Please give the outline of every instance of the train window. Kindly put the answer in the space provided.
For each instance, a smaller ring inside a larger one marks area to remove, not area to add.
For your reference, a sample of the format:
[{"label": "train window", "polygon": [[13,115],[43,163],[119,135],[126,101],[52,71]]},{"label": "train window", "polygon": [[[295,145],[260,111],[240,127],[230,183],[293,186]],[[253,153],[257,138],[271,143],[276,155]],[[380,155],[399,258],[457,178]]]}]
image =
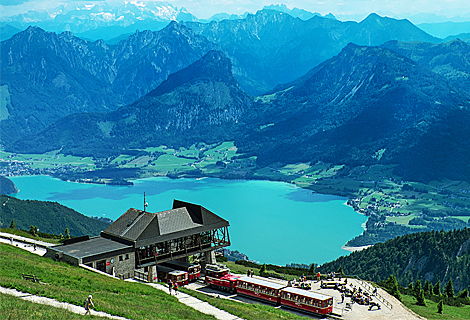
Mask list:
[{"label": "train window", "polygon": [[305,303],[305,297],[303,297],[301,301],[303,303]]}]

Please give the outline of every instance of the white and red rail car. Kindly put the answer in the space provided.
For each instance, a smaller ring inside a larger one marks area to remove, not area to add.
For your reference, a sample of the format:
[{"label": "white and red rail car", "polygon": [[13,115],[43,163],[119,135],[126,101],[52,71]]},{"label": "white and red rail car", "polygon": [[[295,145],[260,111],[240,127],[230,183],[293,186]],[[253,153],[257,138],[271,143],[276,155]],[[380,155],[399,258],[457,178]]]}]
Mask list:
[{"label": "white and red rail car", "polygon": [[188,277],[189,281],[195,281],[200,278],[201,274],[201,269],[200,265],[179,260],[175,260],[167,262],[166,262],[162,265],[170,267],[174,269],[185,271],[188,273]]},{"label": "white and red rail car", "polygon": [[331,313],[333,310],[333,298],[334,297],[317,292],[304,290],[299,288],[290,287],[286,287],[281,290],[280,295],[280,304],[287,307],[306,312],[318,314],[322,315]]},{"label": "white and red rail car", "polygon": [[206,267],[205,282],[212,287],[227,291],[234,292],[237,290],[237,280],[240,278],[237,276],[235,276],[230,273],[230,269],[223,265],[215,264],[207,264]]},{"label": "white and red rail car", "polygon": [[160,265],[158,265],[157,268],[157,273],[158,277],[160,280],[168,283],[170,279],[173,283],[178,283],[178,286],[182,286],[188,284],[188,274],[186,271],[178,270],[168,267]]},{"label": "white and red rail car", "polygon": [[269,302],[276,305],[280,305],[280,291],[286,286],[281,284],[270,281],[263,280],[258,278],[246,277],[239,277],[237,284],[237,294],[248,296],[265,302]]}]

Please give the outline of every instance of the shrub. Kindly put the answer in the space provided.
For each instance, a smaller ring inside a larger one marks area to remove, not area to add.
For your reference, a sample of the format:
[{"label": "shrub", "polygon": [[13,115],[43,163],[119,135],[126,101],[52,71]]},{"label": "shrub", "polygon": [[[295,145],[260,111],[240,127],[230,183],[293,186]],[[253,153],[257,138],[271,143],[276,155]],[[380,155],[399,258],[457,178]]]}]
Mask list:
[{"label": "shrub", "polygon": [[443,300],[440,300],[437,305],[437,313],[442,314],[443,308]]}]

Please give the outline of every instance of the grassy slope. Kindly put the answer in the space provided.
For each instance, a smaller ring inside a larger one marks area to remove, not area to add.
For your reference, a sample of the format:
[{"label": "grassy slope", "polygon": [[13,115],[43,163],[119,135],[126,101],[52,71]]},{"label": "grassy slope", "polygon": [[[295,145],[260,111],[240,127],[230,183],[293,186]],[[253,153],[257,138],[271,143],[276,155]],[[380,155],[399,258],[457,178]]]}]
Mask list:
[{"label": "grassy slope", "polygon": [[[28,232],[24,230],[7,228],[0,228],[0,232],[8,233],[23,237],[40,241],[47,242],[55,244],[59,244],[62,242],[57,238],[45,238],[40,236],[33,236]],[[53,236],[55,235],[50,235]]]},{"label": "grassy slope", "polygon": [[[68,319],[72,320],[79,319],[83,319],[83,315],[74,313],[64,309],[46,305],[44,305],[23,300],[19,298],[4,294],[0,294],[0,319],[19,320],[29,319],[42,320],[59,320]],[[88,315],[86,319],[104,319],[101,317]]]},{"label": "grassy slope", "polygon": [[425,318],[431,320],[438,319],[436,320],[447,319],[460,320],[458,319],[466,320],[470,319],[470,306],[458,307],[454,307],[446,305],[443,306],[443,313],[438,315],[437,310],[437,303],[426,299],[427,306],[420,306],[416,304],[416,299],[412,296],[406,295],[402,295],[402,301],[404,305],[416,313]]},{"label": "grassy slope", "polygon": [[[9,245],[0,244],[0,286],[14,288],[20,291],[52,298],[65,302],[81,306],[89,293],[93,294],[96,310],[136,320],[145,319],[215,319],[211,316],[203,314],[178,302],[176,298],[144,284],[128,282],[113,279],[62,263],[55,262],[50,259],[46,259]],[[211,298],[199,293],[190,293],[217,307],[246,319],[299,319],[303,318],[269,306],[251,305],[228,300]],[[2,314],[6,314],[6,319],[59,319],[54,311],[47,307],[37,306],[29,308],[29,304],[12,297],[7,300],[1,302]],[[33,274],[40,278],[44,285],[23,280],[21,274]],[[70,318],[74,319],[73,314]]]},{"label": "grassy slope", "polygon": [[[20,291],[56,299],[60,301],[81,306],[88,295],[93,293],[96,310],[106,312],[110,314],[122,316],[135,320],[142,319],[214,319],[214,317],[199,312],[178,302],[176,298],[168,295],[161,291],[139,283],[134,283],[117,280],[106,277],[63,263],[58,263],[5,244],[0,244],[0,286],[15,288]],[[23,280],[21,273],[33,274],[40,278],[45,284],[35,283]],[[13,317],[13,311],[8,311]]]}]

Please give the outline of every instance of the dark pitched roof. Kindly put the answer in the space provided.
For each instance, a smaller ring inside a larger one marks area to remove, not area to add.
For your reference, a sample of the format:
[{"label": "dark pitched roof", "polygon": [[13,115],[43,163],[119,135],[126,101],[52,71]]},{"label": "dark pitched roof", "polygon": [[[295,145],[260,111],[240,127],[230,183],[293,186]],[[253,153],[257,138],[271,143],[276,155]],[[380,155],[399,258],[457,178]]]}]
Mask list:
[{"label": "dark pitched roof", "polygon": [[135,246],[138,247],[160,242],[185,236],[229,226],[229,222],[223,219],[201,206],[176,200],[174,200],[173,209],[156,213],[150,213],[135,209],[130,209],[106,229],[102,233],[103,236],[109,235],[115,237],[135,242]]},{"label": "dark pitched roof", "polygon": [[128,245],[98,236],[87,240],[70,244],[64,245],[55,246],[52,248],[54,251],[63,252],[68,255],[73,256],[77,258],[83,258],[107,253],[125,249],[130,249],[133,247]]}]

